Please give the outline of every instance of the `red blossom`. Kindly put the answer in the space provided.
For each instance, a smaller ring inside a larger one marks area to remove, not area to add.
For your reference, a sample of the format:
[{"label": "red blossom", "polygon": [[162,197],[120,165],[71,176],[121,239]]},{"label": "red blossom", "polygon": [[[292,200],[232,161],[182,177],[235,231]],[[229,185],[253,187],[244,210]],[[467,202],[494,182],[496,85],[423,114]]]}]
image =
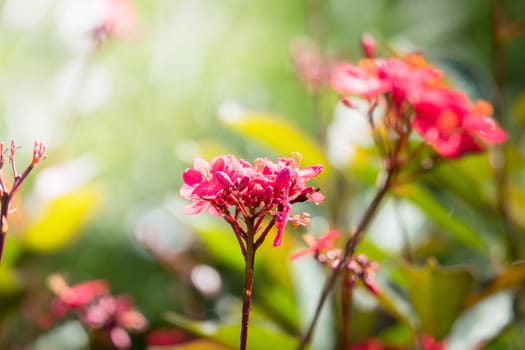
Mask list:
[{"label": "red blossom", "polygon": [[131,0],[105,0],[103,3],[103,11],[100,25],[93,30],[93,36],[97,44],[101,44],[108,39],[125,39],[133,37],[136,33],[136,16],[135,9]]},{"label": "red blossom", "polygon": [[291,205],[298,202],[311,201],[318,204],[324,199],[317,189],[306,185],[309,180],[317,176],[322,170],[322,166],[318,165],[303,168],[299,167],[301,156],[296,152],[289,158],[279,158],[276,163],[266,158],[258,158],[252,164],[244,160],[238,160],[232,155],[224,155],[215,158],[209,163],[202,159],[198,158],[194,160],[194,167],[185,170],[182,177],[184,182],[179,193],[185,198],[193,202],[185,207],[185,214],[198,214],[207,209],[214,215],[221,215],[238,231],[242,231],[242,222],[246,223],[250,220],[257,222],[255,230],[259,230],[264,216],[271,216],[277,232],[273,245],[278,247],[281,243],[284,227],[290,219],[295,224],[307,224],[305,217],[290,217]]},{"label": "red blossom", "polygon": [[[407,350],[413,348],[406,346],[399,346],[387,345],[382,341],[378,339],[373,338],[369,338],[357,345],[353,345],[350,350]],[[440,342],[435,340],[429,335],[424,334],[420,337],[422,348],[424,350],[446,350],[446,346],[445,342]]]},{"label": "red blossom", "polygon": [[366,33],[362,35],[360,42],[362,51],[364,56],[368,58],[372,58],[376,55],[377,47],[376,41],[374,37],[370,34]]},{"label": "red blossom", "polygon": [[485,102],[471,103],[465,95],[459,92],[445,88],[429,90],[414,106],[415,110],[415,116],[412,125],[415,131],[419,133],[427,143],[431,145],[441,155],[448,158],[455,158],[470,152],[479,152],[485,149],[485,144],[497,144],[506,141],[506,134],[489,115],[492,110],[489,104]]},{"label": "red blossom", "polygon": [[346,63],[342,63],[337,66],[332,76],[331,81],[332,86],[335,90],[344,95],[356,95],[368,99],[376,97],[381,94],[389,91],[393,88],[391,82],[387,79],[378,75],[378,71],[373,63],[373,61],[368,60],[362,60],[358,66]]},{"label": "red blossom", "polygon": [[[484,151],[487,145],[503,143],[508,136],[491,117],[492,107],[485,101],[472,102],[462,93],[447,87],[440,71],[426,62],[421,54],[412,54],[403,59],[394,58],[362,59],[357,66],[344,63],[337,68],[332,77],[332,87],[343,95],[343,102],[348,101],[346,95],[356,95],[369,100],[383,95],[387,98],[378,101],[384,103],[387,119],[386,126],[393,130],[395,134],[406,133],[410,125],[440,156],[448,158],[456,158],[468,153]],[[353,108],[352,104],[345,103],[349,108]],[[377,105],[372,104],[372,109]]]},{"label": "red blossom", "polygon": [[303,235],[303,238],[307,243],[309,247],[303,250],[297,252],[293,254],[289,259],[293,261],[303,256],[308,255],[317,255],[320,251],[330,249],[333,247],[334,243],[340,236],[340,232],[337,230],[333,230],[320,237],[316,240],[313,235],[307,234]]},{"label": "red blossom", "polygon": [[62,277],[58,275],[51,275],[48,280],[48,284],[50,288],[58,297],[52,302],[51,309],[52,315],[54,319],[59,319],[65,316],[68,312],[73,311],[87,328],[91,330],[97,331],[106,336],[117,349],[127,349],[131,347],[131,339],[128,332],[138,331],[142,331],[146,329],[148,325],[146,318],[138,311],[134,309],[133,304],[130,298],[124,295],[111,296],[108,284],[102,280],[95,280],[82,283],[70,287]]},{"label": "red blossom", "polygon": [[146,344],[151,347],[156,346],[167,346],[181,344],[186,342],[192,338],[186,333],[178,329],[174,328],[159,328],[152,331],[148,333],[146,340]]}]

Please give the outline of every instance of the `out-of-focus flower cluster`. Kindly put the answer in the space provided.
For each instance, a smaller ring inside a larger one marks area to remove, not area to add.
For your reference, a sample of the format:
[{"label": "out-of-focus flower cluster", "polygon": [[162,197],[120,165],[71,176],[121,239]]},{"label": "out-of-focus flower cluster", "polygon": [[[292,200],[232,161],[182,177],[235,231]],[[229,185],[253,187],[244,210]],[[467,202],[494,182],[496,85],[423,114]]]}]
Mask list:
[{"label": "out-of-focus flower cluster", "polygon": [[[331,80],[332,87],[343,96],[356,96],[369,100],[370,114],[379,107],[384,117],[382,121],[390,137],[402,138],[409,135],[413,129],[440,155],[447,158],[456,158],[468,153],[483,151],[487,145],[503,143],[506,139],[507,135],[491,117],[493,111],[491,105],[485,101],[471,101],[463,92],[450,88],[440,71],[425,61],[421,54],[411,54],[403,59],[395,58],[370,58],[374,51],[369,42],[365,50],[368,57],[363,59],[356,65],[349,63],[340,63],[334,71]],[[349,99],[344,99],[346,106],[353,107]]]},{"label": "out-of-focus flower cluster", "polygon": [[131,0],[104,0],[102,3],[103,6],[101,19],[99,25],[94,28],[92,32],[93,39],[98,46],[102,45],[107,39],[126,39],[131,38],[136,35],[136,12]]},{"label": "out-of-focus flower cluster", "polygon": [[[400,346],[392,346],[384,344],[381,340],[371,338],[357,345],[352,346],[350,350],[404,350],[411,349],[406,347]],[[446,343],[441,341],[437,341],[430,336],[424,334],[420,338],[420,345],[422,350],[446,350]]]},{"label": "out-of-focus flower cluster", "polygon": [[308,181],[318,175],[322,170],[322,165],[314,165],[300,169],[301,154],[295,153],[289,158],[279,158],[276,163],[266,158],[258,158],[252,164],[242,159],[238,160],[232,155],[224,155],[214,158],[210,163],[200,158],[194,159],[194,167],[186,169],[183,175],[184,183],[179,191],[183,197],[192,201],[185,209],[186,214],[198,214],[207,209],[214,215],[223,216],[241,238],[246,239],[248,226],[252,226],[254,232],[258,232],[262,227],[265,218],[270,216],[271,220],[262,233],[260,243],[274,224],[278,232],[272,245],[277,246],[281,244],[284,227],[289,220],[295,225],[301,225],[306,226],[309,222],[309,217],[307,213],[300,215],[290,215],[292,204],[307,201],[311,201],[320,204],[324,198],[315,187],[307,186]]},{"label": "out-of-focus flower cluster", "polygon": [[[291,261],[306,255],[311,255],[320,263],[332,269],[337,268],[343,259],[343,250],[335,246],[335,242],[340,238],[340,232],[337,230],[333,230],[315,240],[315,238],[309,234],[303,236],[309,247],[295,253],[291,256]],[[368,259],[365,255],[361,254],[352,258],[344,267],[346,270],[345,277],[345,281],[349,287],[354,286],[357,282],[362,281],[366,288],[374,294],[379,296],[380,292],[374,280],[376,272],[379,268],[379,264]]]},{"label": "out-of-focus flower cluster", "polygon": [[294,40],[290,46],[290,54],[296,71],[298,76],[304,84],[308,92],[313,95],[318,94],[329,86],[330,75],[333,68],[334,62],[323,55],[314,41],[306,37]]},{"label": "out-of-focus flower cluster", "polygon": [[122,295],[115,296],[110,294],[109,284],[102,280],[89,281],[72,286],[68,285],[62,276],[56,275],[51,275],[48,280],[49,287],[57,296],[51,304],[51,316],[55,321],[64,317],[72,311],[88,330],[104,338],[118,349],[129,349],[132,344],[129,332],[138,332],[143,331],[149,326],[146,318],[134,308],[131,300],[128,296]]}]

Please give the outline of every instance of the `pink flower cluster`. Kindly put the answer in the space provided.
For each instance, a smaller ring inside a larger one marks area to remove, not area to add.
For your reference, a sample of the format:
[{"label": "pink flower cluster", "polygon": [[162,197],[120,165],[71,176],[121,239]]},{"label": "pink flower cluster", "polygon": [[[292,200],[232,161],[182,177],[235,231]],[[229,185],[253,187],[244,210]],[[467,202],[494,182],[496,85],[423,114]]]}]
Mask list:
[{"label": "pink flower cluster", "polygon": [[[384,344],[381,340],[370,338],[361,343],[357,345],[352,346],[350,350],[406,350],[411,348],[399,346],[391,346]],[[420,336],[421,346],[421,350],[446,350],[446,343],[442,341],[438,341],[434,339],[428,335],[424,334]]]},{"label": "pink flower cluster", "polygon": [[111,295],[108,284],[102,280],[95,280],[82,283],[70,287],[61,276],[54,275],[49,278],[49,286],[58,297],[52,302],[51,309],[53,319],[59,319],[65,316],[68,312],[72,311],[76,313],[82,323],[91,331],[98,332],[107,339],[118,349],[126,349],[130,348],[132,344],[128,331],[142,331],[146,329],[148,325],[146,318],[138,311],[134,309],[133,304],[130,298],[124,295],[115,296]]},{"label": "pink flower cluster", "polygon": [[296,225],[307,225],[309,221],[307,214],[295,216],[290,215],[292,204],[307,201],[311,201],[320,204],[324,198],[316,188],[307,186],[307,182],[318,175],[322,170],[322,165],[316,165],[303,168],[299,167],[301,156],[295,152],[290,158],[279,158],[276,163],[266,158],[258,158],[252,164],[242,159],[238,160],[232,155],[223,155],[215,158],[209,163],[202,159],[198,158],[194,160],[194,167],[186,169],[183,175],[184,183],[179,191],[183,197],[192,201],[185,209],[186,214],[198,214],[208,209],[211,214],[223,216],[233,227],[237,235],[245,238],[246,230],[243,226],[250,222],[254,223],[255,233],[261,228],[264,218],[268,216],[272,218],[271,225],[275,225],[277,232],[273,245],[278,247],[281,243],[284,228],[289,220]]},{"label": "pink flower cluster", "polygon": [[[303,236],[309,247],[293,254],[290,259],[294,260],[300,257],[312,254],[317,261],[333,270],[338,267],[343,257],[343,251],[339,248],[335,247],[335,243],[340,237],[340,232],[337,230],[333,230],[315,240],[315,238],[309,234]],[[346,283],[350,286],[355,285],[358,281],[362,281],[365,287],[375,295],[379,295],[380,292],[374,280],[376,272],[380,267],[377,263],[368,259],[365,255],[360,254],[349,261],[344,267],[346,270]]]},{"label": "pink flower cluster", "polygon": [[345,63],[339,64],[332,75],[331,82],[334,89],[343,95],[355,95],[369,100],[371,104],[384,103],[390,125],[395,129],[400,125],[408,125],[442,156],[448,158],[455,158],[471,152],[479,152],[485,149],[486,145],[503,143],[506,139],[507,135],[491,117],[492,111],[490,104],[484,101],[473,102],[464,94],[447,86],[441,72],[427,63],[420,54],[411,54],[404,59],[392,58],[364,58],[356,65]]}]

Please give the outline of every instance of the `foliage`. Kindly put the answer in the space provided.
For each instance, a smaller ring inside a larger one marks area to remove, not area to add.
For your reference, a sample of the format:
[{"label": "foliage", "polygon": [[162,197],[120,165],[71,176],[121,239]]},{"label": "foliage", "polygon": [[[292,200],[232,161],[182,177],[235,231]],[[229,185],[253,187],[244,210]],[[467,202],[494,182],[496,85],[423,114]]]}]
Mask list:
[{"label": "foliage", "polygon": [[[0,267],[0,349],[81,349],[97,345],[155,349],[237,349],[243,305],[244,258],[230,223],[206,215],[186,216],[183,209],[189,202],[179,195],[184,169],[190,167],[194,158],[211,160],[223,154],[235,154],[236,159],[277,159],[301,152],[301,167],[324,166],[318,177],[311,176],[311,190],[325,195],[323,204],[297,202],[285,218],[310,222],[309,228],[279,225],[280,247],[262,243],[255,258],[248,349],[289,349],[298,346],[314,316],[319,299],[341,261],[349,262],[341,271],[345,283],[333,283],[306,348],[317,349],[483,349],[524,348],[524,231],[525,185],[522,174],[525,161],[522,150],[525,115],[523,8],[520,1],[372,1],[337,0],[323,1],[148,1],[104,0],[60,1],[2,0],[0,66],[3,79],[0,102],[3,107],[2,140],[16,139],[18,164],[32,164],[30,145],[35,138],[48,145],[47,155],[11,200],[8,231]],[[436,140],[427,120],[403,124],[415,133],[397,133],[394,140],[404,139],[402,157],[412,155],[419,161],[401,166],[391,183],[384,183],[386,153],[376,144],[397,132],[391,124],[382,124],[371,133],[368,122],[378,120],[384,109],[361,113],[363,102],[347,95],[356,94],[372,99],[391,90],[368,63],[358,63],[358,57],[385,57],[420,65],[412,52],[422,53],[428,63],[444,74],[437,80],[447,88],[425,102],[412,95],[401,113],[424,113],[439,100],[468,111],[457,117],[462,121],[472,114],[489,115],[509,134],[504,144],[500,133],[483,134],[497,124],[462,123],[464,148],[452,148],[445,121]],[[97,295],[59,320],[49,316],[56,296],[45,281],[59,273],[72,287],[98,281],[106,286],[104,297],[111,299],[108,286],[142,322],[137,326]],[[350,78],[374,78],[377,90],[354,91],[342,81],[328,82],[343,60]],[[81,322],[100,305],[118,322],[95,327]],[[276,202],[260,225],[265,228],[282,208]],[[365,225],[360,225],[379,192],[378,202]],[[473,101],[485,99],[495,107],[493,111]],[[306,248],[305,256],[292,262],[290,258]],[[431,146],[418,153],[418,145],[424,141]],[[334,229],[341,233],[337,236],[322,237]]]}]

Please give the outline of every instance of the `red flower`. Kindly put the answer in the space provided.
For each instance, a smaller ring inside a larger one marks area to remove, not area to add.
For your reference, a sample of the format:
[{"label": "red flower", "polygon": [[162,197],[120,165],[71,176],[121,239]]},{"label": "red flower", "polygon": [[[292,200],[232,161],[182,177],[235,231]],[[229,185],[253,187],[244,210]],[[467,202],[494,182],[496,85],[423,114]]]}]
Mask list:
[{"label": "red flower", "polygon": [[[277,234],[274,241],[274,246],[280,246],[284,227],[290,219],[291,205],[298,202],[312,201],[318,204],[324,199],[317,189],[305,185],[309,180],[317,176],[322,170],[322,166],[316,165],[304,168],[299,168],[301,156],[296,152],[289,158],[281,158],[275,163],[266,158],[259,158],[255,160],[253,165],[245,160],[238,160],[232,155],[224,155],[215,158],[209,163],[199,158],[195,159],[193,168],[186,169],[183,175],[184,183],[180,190],[180,194],[193,202],[185,208],[185,214],[197,214],[207,209],[213,214],[222,216],[235,228],[242,231],[241,224],[254,219],[256,224],[255,230],[259,229],[263,218],[267,215],[271,216],[277,229]],[[294,216],[293,221],[297,224],[302,224],[308,222]]]},{"label": "red flower", "polygon": [[131,339],[127,331],[141,331],[147,328],[148,323],[145,317],[138,311],[134,309],[133,304],[130,298],[122,295],[116,296],[111,295],[108,284],[102,280],[95,280],[81,283],[71,287],[67,285],[66,281],[59,275],[52,275],[48,280],[49,287],[58,297],[52,302],[51,309],[54,318],[57,319],[64,317],[69,311],[74,311],[80,320],[88,329],[101,332],[118,349],[128,349],[131,345]]},{"label": "red flower", "polygon": [[361,43],[361,49],[364,56],[368,58],[372,58],[376,55],[377,47],[376,41],[374,37],[370,34],[366,33],[361,36],[360,45]]},{"label": "red flower", "polygon": [[443,340],[442,342],[436,340],[431,336],[425,334],[421,336],[421,341],[424,349],[427,350],[446,350],[446,344]]},{"label": "red flower", "polygon": [[136,16],[135,9],[131,0],[106,0],[102,3],[104,7],[100,24],[93,31],[93,36],[97,44],[101,44],[108,39],[125,39],[133,37],[136,33]]},{"label": "red flower", "polygon": [[291,261],[295,260],[300,257],[311,254],[314,255],[319,253],[320,251],[330,249],[333,247],[334,241],[338,239],[341,233],[337,230],[333,230],[320,237],[316,240],[312,235],[308,234],[303,235],[304,240],[306,241],[309,247],[303,250],[297,252],[293,254],[290,258]]},{"label": "red flower", "polygon": [[337,66],[332,76],[331,81],[332,86],[335,90],[344,95],[356,95],[368,99],[375,97],[392,89],[392,85],[390,81],[384,77],[379,76],[375,62],[367,59],[360,62],[359,66],[355,66],[347,63],[342,63]]},{"label": "red flower", "polygon": [[483,151],[485,144],[497,144],[506,141],[506,133],[489,116],[492,110],[489,104],[485,102],[479,102],[473,105],[466,96],[459,92],[444,88],[438,88],[427,91],[414,105],[415,115],[412,125],[415,131],[419,133],[427,143],[433,147],[438,153],[447,158],[456,158],[466,153]]},{"label": "red flower", "polygon": [[[335,90],[344,95],[356,95],[366,99],[370,99],[384,94],[386,98],[380,100],[386,112],[386,127],[393,130],[393,134],[410,133],[410,127],[422,136],[425,142],[431,146],[442,156],[448,158],[456,158],[468,153],[484,151],[486,145],[503,143],[508,136],[490,116],[493,108],[485,101],[473,103],[462,93],[446,87],[442,73],[426,62],[422,55],[412,53],[403,60],[397,58],[383,59],[362,59],[357,67],[350,64],[341,64],[332,76],[332,84]],[[372,110],[377,106],[377,102],[371,105]],[[343,97],[343,102],[348,101]]]}]

